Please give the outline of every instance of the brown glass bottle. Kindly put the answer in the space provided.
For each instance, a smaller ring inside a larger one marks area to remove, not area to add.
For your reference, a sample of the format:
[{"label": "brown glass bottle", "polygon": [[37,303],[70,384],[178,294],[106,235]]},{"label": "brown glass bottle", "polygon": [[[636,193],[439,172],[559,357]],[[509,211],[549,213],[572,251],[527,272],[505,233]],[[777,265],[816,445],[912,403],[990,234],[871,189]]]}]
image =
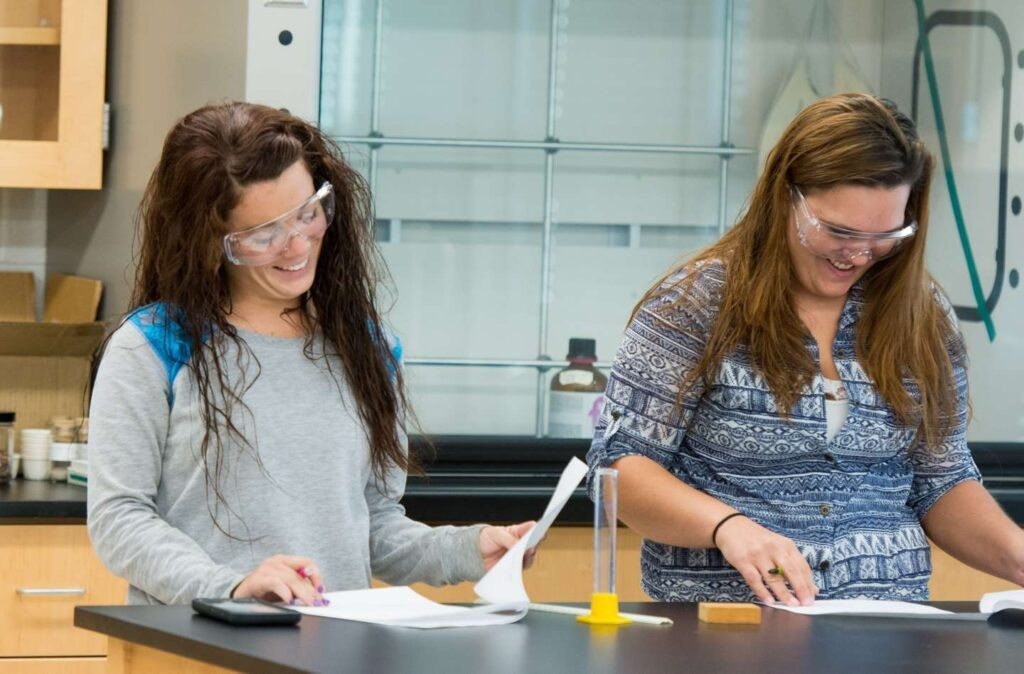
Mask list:
[{"label": "brown glass bottle", "polygon": [[12,473],[13,465],[12,467],[14,444],[14,437],[15,431],[14,427],[16,416],[14,412],[0,412],[0,484],[13,480],[16,476]]},{"label": "brown glass bottle", "polygon": [[592,438],[597,421],[600,415],[607,378],[593,366],[596,361],[596,340],[587,338],[571,338],[569,342],[568,366],[557,373],[551,383],[549,398],[549,413],[548,436],[560,438]]}]

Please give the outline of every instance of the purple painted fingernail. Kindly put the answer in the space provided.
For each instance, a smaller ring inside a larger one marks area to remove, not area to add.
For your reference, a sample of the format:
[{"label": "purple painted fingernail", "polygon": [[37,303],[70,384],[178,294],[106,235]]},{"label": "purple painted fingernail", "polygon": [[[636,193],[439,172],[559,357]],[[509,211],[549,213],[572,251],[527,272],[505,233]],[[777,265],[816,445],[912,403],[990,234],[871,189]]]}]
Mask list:
[{"label": "purple painted fingernail", "polygon": [[297,599],[294,598],[290,600],[289,604],[294,606],[295,605],[297,604]]},{"label": "purple painted fingernail", "polygon": [[323,601],[323,605],[326,606],[330,604],[330,600],[326,598],[324,598]]},{"label": "purple painted fingernail", "polygon": [[313,606],[316,607],[317,607],[321,606],[321,602],[319,599],[315,599],[313,602]]},{"label": "purple painted fingernail", "polygon": [[321,583],[321,585],[318,585],[317,590],[319,593],[323,593],[324,591],[324,587]]}]

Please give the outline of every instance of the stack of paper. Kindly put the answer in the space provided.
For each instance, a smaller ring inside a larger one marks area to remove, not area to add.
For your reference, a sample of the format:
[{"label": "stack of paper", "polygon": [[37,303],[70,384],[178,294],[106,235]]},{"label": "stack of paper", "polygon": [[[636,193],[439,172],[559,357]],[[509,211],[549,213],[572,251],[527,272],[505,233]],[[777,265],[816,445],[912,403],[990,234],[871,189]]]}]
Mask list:
[{"label": "stack of paper", "polygon": [[505,624],[520,620],[528,612],[529,600],[522,579],[523,558],[527,550],[538,544],[586,474],[587,465],[574,457],[564,470],[543,515],[530,532],[522,537],[474,587],[476,594],[487,603],[471,607],[450,606],[433,602],[407,587],[397,587],[326,593],[325,597],[331,601],[329,607],[298,607],[299,611],[311,615],[383,624],[422,628],[457,627]]},{"label": "stack of paper", "polygon": [[980,601],[979,608],[982,613],[994,613],[1004,609],[1019,609],[1024,610],[1024,590],[1010,590],[1012,591],[995,592],[985,594]]}]

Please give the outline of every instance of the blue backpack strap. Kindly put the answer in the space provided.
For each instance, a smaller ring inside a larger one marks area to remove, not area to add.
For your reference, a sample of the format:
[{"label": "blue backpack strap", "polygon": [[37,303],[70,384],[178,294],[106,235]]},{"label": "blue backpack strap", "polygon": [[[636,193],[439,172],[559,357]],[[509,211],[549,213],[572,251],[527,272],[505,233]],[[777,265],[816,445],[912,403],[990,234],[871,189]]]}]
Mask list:
[{"label": "blue backpack strap", "polygon": [[[404,353],[401,341],[397,334],[380,326],[375,326],[372,321],[368,321],[368,327],[375,344],[382,337],[391,344],[390,352],[396,364],[401,365],[403,354]],[[394,379],[396,375],[395,368],[391,361],[387,365],[390,376]]]},{"label": "blue backpack strap", "polygon": [[180,325],[169,317],[166,303],[154,303],[140,308],[129,316],[128,320],[140,330],[164,367],[168,384],[168,405],[173,406],[174,401],[173,384],[179,372],[190,360],[192,351],[191,344],[183,332]]},{"label": "blue backpack strap", "polygon": [[[395,362],[401,364],[403,356],[403,347],[399,337],[393,333],[388,333],[392,341],[392,345],[391,352]],[[392,366],[389,363],[389,370],[393,378],[395,374]]]}]

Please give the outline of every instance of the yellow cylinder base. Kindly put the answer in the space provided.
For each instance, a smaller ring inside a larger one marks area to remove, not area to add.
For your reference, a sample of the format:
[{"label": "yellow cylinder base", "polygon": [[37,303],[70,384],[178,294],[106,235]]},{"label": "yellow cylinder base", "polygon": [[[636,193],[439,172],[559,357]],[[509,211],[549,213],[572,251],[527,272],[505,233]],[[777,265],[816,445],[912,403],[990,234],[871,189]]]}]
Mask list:
[{"label": "yellow cylinder base", "polygon": [[617,594],[607,593],[593,593],[591,597],[591,610],[590,614],[578,616],[577,620],[584,623],[595,625],[620,625],[629,624],[631,620],[620,615],[618,611],[618,599]]}]

